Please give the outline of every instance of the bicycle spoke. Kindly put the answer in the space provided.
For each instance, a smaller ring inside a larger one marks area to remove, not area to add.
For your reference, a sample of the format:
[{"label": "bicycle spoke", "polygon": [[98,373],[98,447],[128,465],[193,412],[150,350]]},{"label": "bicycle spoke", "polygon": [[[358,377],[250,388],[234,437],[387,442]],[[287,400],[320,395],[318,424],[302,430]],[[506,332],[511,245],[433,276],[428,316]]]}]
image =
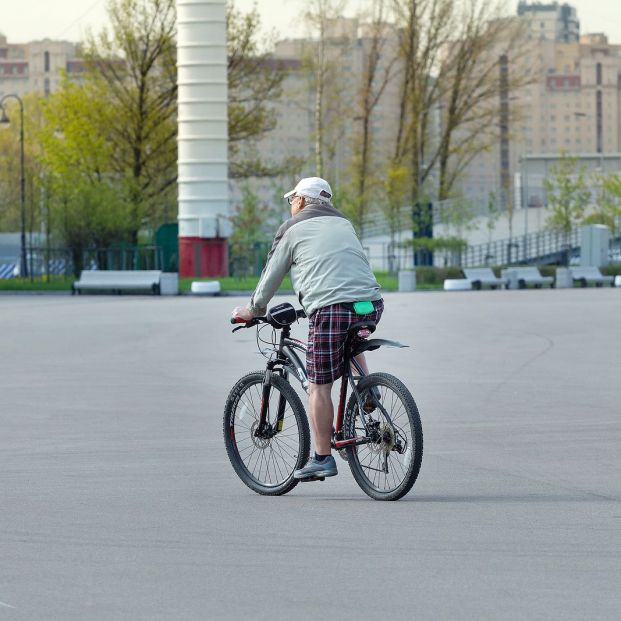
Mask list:
[{"label": "bicycle spoke", "polygon": [[[263,382],[256,382],[248,388],[239,401],[233,419],[235,441],[237,453],[248,473],[261,485],[274,486],[279,484],[291,477],[293,471],[297,465],[300,447],[300,431],[295,414],[286,400],[283,415],[284,424],[282,430],[274,435],[255,435],[259,424],[263,390]],[[275,386],[271,386],[269,399],[266,405],[266,425],[276,425],[277,415],[282,394]]]},{"label": "bicycle spoke", "polygon": [[358,465],[359,471],[372,489],[384,493],[390,493],[398,489],[411,476],[412,457],[416,448],[414,444],[414,433],[408,408],[399,393],[384,383],[367,384],[360,396],[364,403],[372,394],[376,400],[376,408],[365,417],[367,424],[366,429],[361,414],[354,402],[355,420],[349,423],[350,437],[368,437],[371,441],[367,444],[356,445],[354,449],[354,460]]}]

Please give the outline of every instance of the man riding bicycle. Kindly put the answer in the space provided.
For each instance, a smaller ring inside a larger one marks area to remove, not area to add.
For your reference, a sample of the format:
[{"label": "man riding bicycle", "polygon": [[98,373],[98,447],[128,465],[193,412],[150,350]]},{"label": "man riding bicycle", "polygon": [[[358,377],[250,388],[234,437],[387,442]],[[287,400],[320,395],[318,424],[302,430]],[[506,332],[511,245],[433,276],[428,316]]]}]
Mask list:
[{"label": "man riding bicycle", "polygon": [[[263,272],[247,307],[238,307],[233,310],[233,317],[247,321],[266,312],[268,303],[276,292],[286,274],[290,271],[292,285],[309,319],[308,349],[306,362],[309,381],[309,412],[315,447],[315,454],[304,467],[294,473],[294,477],[303,481],[337,475],[336,463],[331,454],[331,441],[334,410],[331,395],[332,384],[343,374],[345,341],[349,327],[359,321],[379,321],[383,311],[383,302],[378,284],[371,270],[365,253],[351,223],[332,203],[332,191],[327,181],[318,177],[302,178],[293,190],[284,195],[291,206],[291,217],[278,229]],[[364,371],[368,372],[363,353],[356,359]]]}]

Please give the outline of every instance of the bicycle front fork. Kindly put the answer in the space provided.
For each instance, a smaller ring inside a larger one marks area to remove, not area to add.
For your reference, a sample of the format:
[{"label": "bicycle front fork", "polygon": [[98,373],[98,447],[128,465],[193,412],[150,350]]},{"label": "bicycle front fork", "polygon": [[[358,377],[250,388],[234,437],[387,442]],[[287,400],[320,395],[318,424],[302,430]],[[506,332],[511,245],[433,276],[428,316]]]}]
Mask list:
[{"label": "bicycle front fork", "polygon": [[276,419],[273,426],[269,423],[269,410],[270,396],[272,387],[271,382],[273,372],[269,368],[266,372],[264,382],[262,388],[262,396],[259,420],[259,424],[254,434],[256,437],[269,438],[282,431],[284,422],[284,416],[286,405],[285,397],[279,392],[278,406],[277,410]]}]

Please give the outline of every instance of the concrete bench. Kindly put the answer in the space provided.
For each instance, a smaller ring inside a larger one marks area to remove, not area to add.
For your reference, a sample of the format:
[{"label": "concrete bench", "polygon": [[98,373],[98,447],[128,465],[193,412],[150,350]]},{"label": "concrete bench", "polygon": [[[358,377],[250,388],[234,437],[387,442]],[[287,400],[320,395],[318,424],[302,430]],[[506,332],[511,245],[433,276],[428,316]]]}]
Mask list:
[{"label": "concrete bench", "polygon": [[470,280],[474,289],[480,289],[484,286],[488,286],[494,289],[507,284],[507,280],[504,278],[497,278],[491,268],[464,268],[463,272],[466,279]]},{"label": "concrete bench", "polygon": [[445,279],[443,285],[443,289],[446,291],[457,291],[472,290],[472,284],[470,280],[466,279]]},{"label": "concrete bench", "polygon": [[517,283],[517,287],[522,289],[532,285],[536,288],[540,288],[546,285],[554,288],[554,278],[547,276],[542,276],[537,267],[519,266],[512,266],[502,270],[501,275],[507,279],[508,287],[510,287],[512,282]]},{"label": "concrete bench", "polygon": [[594,284],[597,286],[602,286],[605,284],[609,284],[614,287],[614,276],[603,276],[598,268],[593,266],[587,266],[585,267],[570,267],[573,281],[580,282],[581,286],[585,287],[589,284]]},{"label": "concrete bench", "polygon": [[191,293],[194,295],[207,295],[216,296],[220,294],[221,290],[220,281],[195,281],[191,283]]},{"label": "concrete bench", "polygon": [[143,271],[85,270],[81,272],[79,280],[73,283],[72,288],[72,293],[80,293],[85,290],[110,290],[119,294],[123,291],[131,291],[146,290],[150,291],[154,294],[160,294],[160,283],[162,271]]}]

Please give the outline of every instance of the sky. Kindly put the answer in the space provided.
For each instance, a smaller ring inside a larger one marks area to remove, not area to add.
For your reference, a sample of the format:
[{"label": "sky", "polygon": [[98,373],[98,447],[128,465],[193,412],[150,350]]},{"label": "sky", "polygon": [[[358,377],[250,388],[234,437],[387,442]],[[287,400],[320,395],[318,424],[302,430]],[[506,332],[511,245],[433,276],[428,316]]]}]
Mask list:
[{"label": "sky", "polygon": [[[89,27],[97,32],[106,22],[106,8],[107,0],[20,0],[16,2],[9,0],[0,0],[0,32],[7,36],[10,43],[17,43],[46,38],[80,41]],[[569,0],[569,3],[576,7],[581,24],[581,32],[603,32],[607,34],[611,43],[621,44],[621,2],[617,0]],[[299,18],[306,4],[305,0],[256,0],[265,27],[276,30],[281,37],[303,36],[305,32]],[[236,4],[243,10],[250,10],[255,0],[236,0]],[[369,0],[349,0],[350,11],[360,5],[368,4]],[[517,6],[517,0],[511,0],[507,5],[514,13]]]}]

